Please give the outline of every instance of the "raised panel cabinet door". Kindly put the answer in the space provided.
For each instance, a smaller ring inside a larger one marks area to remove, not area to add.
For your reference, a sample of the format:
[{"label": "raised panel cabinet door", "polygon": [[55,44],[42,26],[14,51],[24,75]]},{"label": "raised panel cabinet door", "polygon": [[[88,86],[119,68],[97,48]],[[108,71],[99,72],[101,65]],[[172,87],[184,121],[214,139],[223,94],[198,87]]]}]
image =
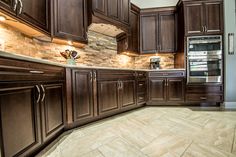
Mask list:
[{"label": "raised panel cabinet door", "polygon": [[135,94],[136,96],[135,87],[135,80],[125,80],[127,81],[122,81],[121,84],[121,90],[122,88],[121,95],[121,107],[123,108],[127,107],[136,106],[136,98]]},{"label": "raised panel cabinet door", "polygon": [[101,14],[106,15],[107,13],[107,1],[110,1],[108,0],[92,0],[93,11],[97,12]]},{"label": "raised panel cabinet door", "polygon": [[121,17],[121,22],[126,23],[124,24],[129,24],[130,20],[130,3],[131,5],[130,0],[120,0],[121,5],[120,9],[121,13],[120,15],[121,15],[120,19]]},{"label": "raised panel cabinet door", "polygon": [[120,0],[108,0],[108,17],[113,18],[111,19],[119,20],[120,18]]},{"label": "raised panel cabinet door", "polygon": [[208,2],[204,3],[205,5],[205,18],[206,27],[205,25],[206,32],[204,33],[209,34],[219,34],[223,33],[223,27],[224,23],[223,18],[223,2],[221,1],[216,1],[214,2]]},{"label": "raised panel cabinet door", "polygon": [[165,12],[163,13],[159,13],[159,52],[175,52],[176,42],[176,17],[174,12]]},{"label": "raised panel cabinet door", "polygon": [[14,10],[13,9],[15,2],[14,0],[0,0],[0,8],[10,13],[15,14]]},{"label": "raised panel cabinet door", "polygon": [[135,11],[131,10],[130,15],[130,19],[131,35],[129,37],[129,46],[131,50],[131,51],[135,52],[139,52],[139,14]]},{"label": "raised panel cabinet door", "polygon": [[41,145],[40,123],[39,116],[39,106],[36,102],[38,98],[39,94],[36,89],[34,85],[14,85],[2,88],[2,84],[0,84],[0,110],[1,132],[0,130],[1,136],[1,149],[2,157],[25,156],[29,155],[30,152],[36,148]]},{"label": "raised panel cabinet door", "polygon": [[185,34],[188,35],[199,35],[204,34],[204,7],[202,2],[189,2],[191,3],[187,3],[184,7],[185,25]]},{"label": "raised panel cabinet door", "polygon": [[[50,17],[49,13],[50,9],[50,1],[48,0],[22,0],[23,7],[22,8],[22,12],[20,12],[20,7],[18,7],[17,14],[20,18],[27,22],[36,26],[46,31],[49,31],[49,21]],[[18,5],[20,4],[18,1]]]},{"label": "raised panel cabinet door", "polygon": [[184,85],[185,83],[183,78],[167,78],[167,101],[175,101],[173,102],[180,101],[184,101],[184,96],[185,92],[184,91],[185,87]]},{"label": "raised panel cabinet door", "polygon": [[100,81],[102,82],[98,82],[98,103],[99,115],[106,115],[113,114],[119,111],[120,107],[119,102],[119,86],[117,81]]},{"label": "raised panel cabinet door", "polygon": [[49,140],[58,134],[58,133],[64,129],[64,90],[63,83],[60,83],[56,84],[51,84],[41,85],[41,90],[45,92],[46,93],[42,95],[41,105],[42,125],[42,132],[43,142],[45,142]]},{"label": "raised panel cabinet door", "polygon": [[143,54],[155,53],[157,52],[158,38],[158,26],[157,21],[158,23],[158,19],[157,15],[153,14],[151,15],[142,15],[141,17],[140,32],[141,52]]},{"label": "raised panel cabinet door", "polygon": [[149,81],[149,101],[166,101],[166,78],[150,78]]},{"label": "raised panel cabinet door", "polygon": [[67,40],[70,40],[80,42],[85,42],[87,41],[87,37],[86,33],[87,29],[87,0],[54,0],[54,12],[53,16],[54,20],[54,36],[60,38]]},{"label": "raised panel cabinet door", "polygon": [[73,70],[72,74],[73,86],[73,117],[74,121],[80,121],[88,119],[93,118],[94,114],[93,95],[93,85],[92,74],[92,70]]}]

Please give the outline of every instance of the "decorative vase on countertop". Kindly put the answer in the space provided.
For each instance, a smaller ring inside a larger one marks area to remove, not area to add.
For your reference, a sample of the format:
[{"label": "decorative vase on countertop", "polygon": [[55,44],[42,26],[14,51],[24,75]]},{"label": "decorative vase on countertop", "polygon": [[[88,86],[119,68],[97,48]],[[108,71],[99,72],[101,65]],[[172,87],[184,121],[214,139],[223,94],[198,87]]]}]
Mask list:
[{"label": "decorative vase on countertop", "polygon": [[70,65],[76,65],[76,61],[73,59],[67,59],[67,64]]}]

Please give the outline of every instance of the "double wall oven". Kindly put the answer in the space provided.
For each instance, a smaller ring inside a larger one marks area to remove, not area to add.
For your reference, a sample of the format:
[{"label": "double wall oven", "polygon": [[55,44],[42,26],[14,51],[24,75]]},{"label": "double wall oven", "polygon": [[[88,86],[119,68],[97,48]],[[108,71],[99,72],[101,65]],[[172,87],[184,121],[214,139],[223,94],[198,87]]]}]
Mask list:
[{"label": "double wall oven", "polygon": [[222,83],[223,79],[223,66],[222,59],[223,55],[222,44],[222,36],[218,35],[220,36],[208,36],[188,37],[187,40],[187,66],[188,70],[187,75],[187,79],[188,83]]}]

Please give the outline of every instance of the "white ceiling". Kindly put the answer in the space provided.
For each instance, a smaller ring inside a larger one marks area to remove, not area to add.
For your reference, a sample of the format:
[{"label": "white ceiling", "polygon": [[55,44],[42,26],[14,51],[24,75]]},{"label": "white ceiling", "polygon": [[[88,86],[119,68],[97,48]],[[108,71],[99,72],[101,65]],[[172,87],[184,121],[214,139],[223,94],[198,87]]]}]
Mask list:
[{"label": "white ceiling", "polygon": [[161,7],[176,6],[176,4],[177,4],[179,0],[131,0],[131,2],[141,8],[148,8]]}]

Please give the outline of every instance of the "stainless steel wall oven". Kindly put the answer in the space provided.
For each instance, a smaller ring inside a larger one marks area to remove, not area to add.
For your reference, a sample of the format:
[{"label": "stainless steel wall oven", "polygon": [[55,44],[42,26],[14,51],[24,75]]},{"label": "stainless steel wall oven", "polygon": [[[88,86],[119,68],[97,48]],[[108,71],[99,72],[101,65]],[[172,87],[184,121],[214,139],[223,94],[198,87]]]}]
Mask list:
[{"label": "stainless steel wall oven", "polygon": [[188,83],[195,83],[199,82],[206,83],[221,83],[223,78],[223,70],[222,57],[223,53],[222,48],[222,36],[199,36],[197,37],[188,37],[187,40],[187,68],[188,74],[187,79]]}]

